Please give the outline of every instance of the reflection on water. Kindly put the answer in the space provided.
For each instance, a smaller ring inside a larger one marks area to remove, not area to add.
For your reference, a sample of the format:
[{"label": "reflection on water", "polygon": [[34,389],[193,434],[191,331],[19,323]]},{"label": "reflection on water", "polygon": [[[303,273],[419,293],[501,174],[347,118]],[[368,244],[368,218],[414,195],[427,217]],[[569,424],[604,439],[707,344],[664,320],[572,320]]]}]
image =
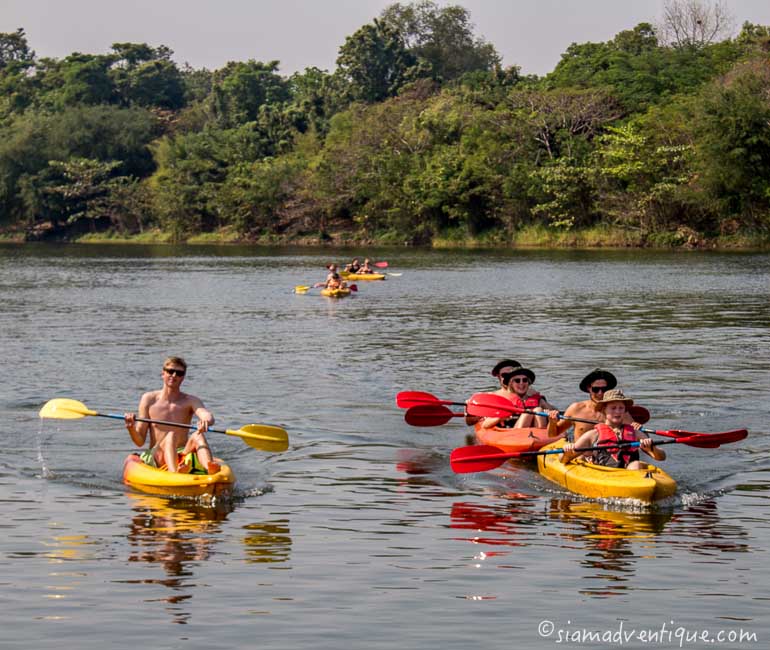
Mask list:
[{"label": "reflection on water", "polygon": [[550,506],[550,517],[568,523],[559,534],[563,540],[580,545],[586,549],[585,559],[580,563],[588,571],[584,579],[589,583],[600,583],[595,587],[591,586],[580,589],[581,594],[597,597],[607,597],[625,593],[630,587],[630,582],[636,579],[637,566],[641,557],[655,556],[655,541],[665,530],[674,515],[671,511],[646,510],[632,511],[613,510],[598,502],[577,502],[567,499],[552,499]]},{"label": "reflection on water", "polygon": [[251,563],[277,563],[287,561],[290,557],[292,541],[288,524],[288,520],[277,520],[273,521],[249,524],[244,527],[246,534],[243,540],[246,554],[246,562]]},{"label": "reflection on water", "polygon": [[189,620],[190,613],[179,608],[179,604],[193,597],[196,585],[193,580],[195,564],[210,559],[214,545],[219,544],[222,525],[234,508],[230,501],[219,500],[210,505],[191,500],[173,499],[143,495],[127,494],[133,502],[133,514],[127,537],[131,551],[127,561],[160,565],[165,574],[165,578],[136,581],[142,584],[158,584],[167,587],[172,593],[162,600],[169,603],[174,622],[184,624]]},{"label": "reflection on water", "polygon": [[[224,542],[224,530],[228,517],[236,508],[232,500],[203,501],[188,499],[178,499],[128,493],[127,497],[132,501],[133,514],[127,537],[131,551],[128,557],[129,562],[160,566],[164,573],[163,578],[150,578],[127,582],[138,584],[161,585],[169,589],[171,594],[161,599],[168,604],[175,623],[186,624],[190,617],[189,607],[182,609],[178,605],[192,598],[200,586],[195,582],[195,567],[215,555],[216,546]],[[279,519],[263,522],[256,522],[243,526],[245,533],[242,539],[246,563],[279,563],[289,560],[292,543],[288,520]]]},{"label": "reflection on water", "polygon": [[[538,500],[522,494],[508,494],[494,503],[486,504],[463,501],[453,503],[450,516],[450,526],[454,529],[473,531],[472,537],[459,537],[455,539],[488,546],[521,546],[530,544],[531,527],[537,525],[542,516],[535,509]],[[484,552],[485,556],[502,555],[502,552]]]}]

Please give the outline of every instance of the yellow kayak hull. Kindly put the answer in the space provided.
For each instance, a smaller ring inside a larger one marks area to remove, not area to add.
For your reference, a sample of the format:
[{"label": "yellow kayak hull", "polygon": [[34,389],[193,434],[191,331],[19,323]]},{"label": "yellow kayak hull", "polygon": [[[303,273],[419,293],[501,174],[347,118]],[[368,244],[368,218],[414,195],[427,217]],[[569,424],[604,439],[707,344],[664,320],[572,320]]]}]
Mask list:
[{"label": "yellow kayak hull", "polygon": [[[582,457],[565,464],[561,462],[562,454],[538,455],[538,470],[543,476],[574,493],[591,498],[628,498],[650,503],[672,496],[676,492],[677,486],[673,478],[656,466],[645,464],[643,469],[633,470],[606,467],[591,463]],[[563,439],[545,446],[541,450],[561,449],[565,443]]]},{"label": "yellow kayak hull", "polygon": [[378,273],[365,274],[353,273],[343,271],[340,272],[340,276],[347,280],[367,281],[384,280],[386,275]]},{"label": "yellow kayak hull", "polygon": [[332,289],[328,289],[324,288],[320,292],[322,296],[338,298],[349,296],[352,291],[348,288]]},{"label": "yellow kayak hull", "polygon": [[216,459],[221,466],[220,471],[213,475],[203,474],[189,474],[169,472],[164,469],[154,468],[142,462],[138,454],[130,454],[125,460],[123,470],[123,480],[125,484],[136,490],[147,494],[185,496],[223,496],[231,493],[235,482],[235,477],[230,467],[220,460]]}]

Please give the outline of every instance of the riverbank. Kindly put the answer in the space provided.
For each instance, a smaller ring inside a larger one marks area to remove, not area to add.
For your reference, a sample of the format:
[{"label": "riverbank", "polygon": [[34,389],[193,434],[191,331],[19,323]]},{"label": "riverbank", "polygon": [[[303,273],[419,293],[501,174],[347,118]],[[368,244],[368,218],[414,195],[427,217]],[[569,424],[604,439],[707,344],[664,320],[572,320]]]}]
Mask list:
[{"label": "riverbank", "polygon": [[[684,226],[676,230],[652,233],[634,229],[603,226],[565,231],[549,229],[539,226],[527,226],[513,233],[501,231],[489,231],[480,235],[472,236],[461,230],[443,232],[421,246],[437,249],[568,248],[584,249],[607,248],[681,249],[692,250],[770,250],[770,233],[739,233],[714,237],[704,235]],[[210,245],[249,244],[267,246],[325,246],[334,247],[414,246],[413,242],[390,233],[381,235],[368,236],[347,231],[286,237],[269,233],[258,237],[246,236],[229,229],[194,235],[179,241],[169,232],[153,229],[135,234],[119,233],[111,230],[52,240],[62,243],[97,244],[167,244]],[[0,243],[24,243],[26,239],[23,230],[0,230]]]}]

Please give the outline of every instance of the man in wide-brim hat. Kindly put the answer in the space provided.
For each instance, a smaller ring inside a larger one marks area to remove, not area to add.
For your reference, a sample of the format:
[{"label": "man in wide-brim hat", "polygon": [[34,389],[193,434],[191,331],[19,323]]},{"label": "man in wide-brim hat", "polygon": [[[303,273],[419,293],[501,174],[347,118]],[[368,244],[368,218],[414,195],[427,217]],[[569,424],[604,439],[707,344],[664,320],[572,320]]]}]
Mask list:
[{"label": "man in wide-brim hat", "polygon": [[[604,418],[599,407],[599,403],[607,391],[614,389],[617,385],[617,378],[610,372],[600,368],[595,368],[582,379],[579,384],[580,390],[589,394],[589,399],[573,402],[564,412],[564,418],[575,418],[600,421]],[[548,430],[549,436],[561,436],[574,424],[574,440],[594,426],[588,423],[574,422],[568,419],[558,419],[559,411],[553,410],[549,412]],[[625,420],[625,424],[632,424],[633,418],[627,413]]]},{"label": "man in wide-brim hat", "polygon": [[[637,423],[629,424],[624,423],[627,410],[634,402],[619,389],[607,390],[598,404],[599,411],[603,414],[603,421],[581,435],[572,443],[565,444],[561,462],[567,463],[578,455],[580,449],[597,446],[605,446],[606,448],[585,453],[594,464],[610,467],[632,469],[640,469],[639,450],[643,451],[659,462],[666,459],[666,453],[661,449],[654,446],[651,438],[641,431],[641,425]],[[627,446],[635,442],[640,442],[639,446]],[[623,444],[623,447],[612,447],[613,444]]]}]

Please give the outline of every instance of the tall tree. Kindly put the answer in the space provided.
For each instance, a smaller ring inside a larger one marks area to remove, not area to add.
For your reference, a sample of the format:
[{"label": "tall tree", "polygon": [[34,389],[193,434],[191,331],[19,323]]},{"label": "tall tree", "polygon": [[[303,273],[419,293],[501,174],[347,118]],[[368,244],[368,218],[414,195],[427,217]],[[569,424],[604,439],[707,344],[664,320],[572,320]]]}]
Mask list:
[{"label": "tall tree", "polygon": [[370,103],[379,102],[396,95],[401,87],[414,76],[416,59],[407,49],[399,33],[387,24],[375,19],[373,23],[362,27],[345,41],[341,48],[336,62],[342,75],[348,80],[352,99]]},{"label": "tall tree", "polygon": [[663,14],[658,31],[662,42],[677,47],[688,47],[699,48],[729,36],[734,24],[734,18],[719,0],[712,3],[701,0],[665,0],[663,8]]},{"label": "tall tree", "polygon": [[432,78],[443,81],[450,81],[470,72],[491,71],[499,67],[501,59],[493,46],[482,39],[475,37],[469,11],[460,5],[450,5],[442,8],[430,0],[423,0],[408,5],[399,3],[387,7],[381,14],[381,21],[395,30],[400,36],[410,53],[428,63]]}]

